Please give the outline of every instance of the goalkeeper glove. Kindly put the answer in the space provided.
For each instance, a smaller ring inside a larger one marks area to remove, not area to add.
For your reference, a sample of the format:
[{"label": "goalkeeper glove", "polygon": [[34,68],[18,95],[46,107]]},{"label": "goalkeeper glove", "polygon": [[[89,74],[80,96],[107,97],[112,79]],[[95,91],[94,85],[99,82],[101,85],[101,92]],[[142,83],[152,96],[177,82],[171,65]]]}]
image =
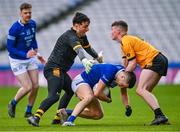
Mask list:
[{"label": "goalkeeper glove", "polygon": [[132,112],[131,106],[127,105],[126,108],[125,114],[127,117],[131,116]]},{"label": "goalkeeper glove", "polygon": [[98,58],[95,59],[100,63],[103,63],[104,59],[103,55],[103,51],[100,51],[98,55]]},{"label": "goalkeeper glove", "polygon": [[93,62],[89,60],[86,58],[82,59],[83,66],[85,67],[86,74],[87,73],[89,73],[91,69],[92,65],[93,67]]}]

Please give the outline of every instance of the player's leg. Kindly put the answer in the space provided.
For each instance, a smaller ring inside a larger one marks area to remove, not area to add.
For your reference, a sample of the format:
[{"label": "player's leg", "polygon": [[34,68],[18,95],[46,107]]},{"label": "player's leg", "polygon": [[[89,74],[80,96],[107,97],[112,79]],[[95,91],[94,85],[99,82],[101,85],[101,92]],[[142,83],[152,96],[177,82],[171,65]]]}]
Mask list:
[{"label": "player's leg", "polygon": [[152,89],[152,86],[154,86],[156,82],[157,85],[157,80],[161,79],[160,78],[160,76],[155,72],[151,70],[147,69],[143,69],[140,75],[139,82],[136,90],[137,94],[141,96],[148,104],[153,110],[159,108],[159,106],[158,102],[156,98],[152,93],[148,91],[148,89]]},{"label": "player's leg", "polygon": [[98,99],[97,98],[93,98],[93,100],[89,103],[91,104],[88,104],[86,108],[79,114],[79,117],[90,119],[98,120],[99,119],[103,118],[104,114],[102,107]]},{"label": "player's leg", "polygon": [[59,70],[61,69],[55,68],[51,70],[49,70],[44,72],[44,74],[47,80],[48,88],[48,94],[47,98],[42,101],[39,108],[34,115],[35,116],[30,117],[27,119],[28,123],[32,124],[34,126],[39,126],[39,122],[44,113],[55,103],[59,100],[60,93],[62,88],[64,85],[64,73]]},{"label": "player's leg", "polygon": [[169,120],[164,115],[161,110],[157,100],[155,96],[151,93],[153,89],[158,83],[161,77],[162,76],[166,76],[167,72],[168,64],[168,60],[164,55],[160,53],[153,59],[152,64],[152,65],[145,67],[147,69],[143,69],[141,74],[140,76],[139,83],[137,88],[137,92],[148,104],[154,112],[155,116],[155,118],[152,122],[151,124],[154,125],[156,125],[167,122]]},{"label": "player's leg", "polygon": [[28,103],[26,109],[25,115],[23,116],[27,117],[30,117],[32,114],[32,108],[36,99],[37,94],[39,86],[39,82],[38,69],[38,64],[36,59],[34,58],[30,58],[27,69],[28,71],[28,73],[32,83],[32,88],[30,92],[29,91],[28,99]]},{"label": "player's leg", "polygon": [[162,123],[167,122],[168,119],[166,118],[161,110],[157,99],[151,92],[154,87],[155,86],[156,86],[161,77],[159,74],[151,70],[147,69],[143,69],[140,76],[139,81],[136,92],[137,92],[137,94],[141,96],[146,102],[154,112],[155,114],[155,118],[159,117],[161,118],[160,120]]},{"label": "player's leg", "polygon": [[31,79],[32,84],[32,88],[30,92],[29,91],[28,100],[28,104],[26,108],[26,111],[24,116],[26,117],[30,117],[32,114],[32,108],[35,102],[37,96],[39,85],[38,78],[39,80],[38,74],[38,70],[36,69],[34,70],[30,70],[28,71],[30,79]]},{"label": "player's leg", "polygon": [[[67,119],[69,114],[70,115],[72,111],[73,110],[68,110],[68,113],[67,113],[66,109],[71,99],[74,94],[74,92],[72,90],[71,85],[72,81],[68,74],[65,74],[65,78],[63,90],[65,91],[64,95],[62,96],[59,102],[58,108],[55,116],[52,122],[52,124],[63,124]],[[70,114],[69,112],[70,111]]]},{"label": "player's leg", "polygon": [[18,102],[31,90],[32,86],[32,85],[31,81],[27,72],[25,72],[21,74],[17,74],[16,77],[19,82],[21,86],[21,87],[17,92],[15,96],[11,101],[8,106],[8,112],[9,116],[13,118],[14,116],[15,118],[15,109]]},{"label": "player's leg", "polygon": [[92,101],[94,97],[93,92],[88,84],[84,83],[82,83],[78,85],[76,91],[75,90],[76,94],[80,100],[81,101],[77,103],[70,117],[68,118],[67,122],[65,122],[64,121],[63,126],[75,125],[73,123],[78,115],[82,112],[85,107]]}]

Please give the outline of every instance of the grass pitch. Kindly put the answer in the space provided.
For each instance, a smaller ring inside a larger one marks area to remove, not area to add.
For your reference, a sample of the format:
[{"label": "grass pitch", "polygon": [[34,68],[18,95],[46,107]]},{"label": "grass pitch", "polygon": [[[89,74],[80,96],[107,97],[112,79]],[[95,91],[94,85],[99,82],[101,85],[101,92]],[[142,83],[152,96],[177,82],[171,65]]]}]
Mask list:
[{"label": "grass pitch", "polygon": [[[168,117],[171,125],[150,126],[144,124],[149,124],[154,117],[153,113],[144,101],[140,97],[136,95],[135,90],[128,90],[131,104],[133,110],[133,114],[129,117],[126,117],[124,113],[126,109],[123,107],[118,88],[112,89],[112,103],[108,104],[106,103],[102,103],[104,110],[104,115],[103,119],[99,120],[90,120],[81,118],[77,118],[75,122],[76,126],[70,127],[63,127],[59,125],[51,125],[51,122],[54,116],[56,111],[57,103],[52,106],[44,115],[40,122],[40,127],[34,127],[28,124],[26,120],[23,116],[24,116],[25,109],[27,101],[27,97],[18,103],[16,111],[16,118],[10,118],[7,113],[7,105],[14,96],[18,88],[10,88],[6,87],[0,88],[0,131],[62,131],[94,131],[92,132],[101,131],[159,131],[180,131],[180,85],[162,85],[164,86],[159,86],[154,89],[154,92],[159,101],[162,110]],[[40,103],[47,95],[47,88],[40,88],[36,102],[33,110],[34,112],[38,108]],[[70,103],[68,108],[73,108],[78,101],[74,96]]]}]

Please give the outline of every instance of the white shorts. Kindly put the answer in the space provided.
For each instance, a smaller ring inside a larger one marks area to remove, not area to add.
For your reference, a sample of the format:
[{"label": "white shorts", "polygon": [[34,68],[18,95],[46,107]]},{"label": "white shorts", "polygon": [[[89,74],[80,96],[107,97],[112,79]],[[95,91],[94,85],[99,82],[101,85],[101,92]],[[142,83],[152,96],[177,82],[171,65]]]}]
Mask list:
[{"label": "white shorts", "polygon": [[9,56],[10,64],[11,68],[14,74],[15,75],[19,75],[28,71],[29,70],[33,70],[38,69],[38,63],[36,58],[32,58],[25,60],[14,59],[10,57]]},{"label": "white shorts", "polygon": [[89,86],[90,88],[89,84],[84,81],[80,74],[78,75],[74,78],[72,82],[71,87],[74,92],[75,94],[80,85],[84,84]]}]

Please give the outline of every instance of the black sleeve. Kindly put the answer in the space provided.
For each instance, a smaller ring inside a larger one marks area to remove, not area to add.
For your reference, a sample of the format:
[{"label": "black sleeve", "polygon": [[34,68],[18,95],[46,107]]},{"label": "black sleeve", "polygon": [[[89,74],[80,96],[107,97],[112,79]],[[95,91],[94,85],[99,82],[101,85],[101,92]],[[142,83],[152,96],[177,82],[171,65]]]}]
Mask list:
[{"label": "black sleeve", "polygon": [[72,33],[67,36],[69,40],[68,42],[69,44],[73,49],[74,50],[75,50],[80,47],[81,47],[81,44],[78,37]]}]

